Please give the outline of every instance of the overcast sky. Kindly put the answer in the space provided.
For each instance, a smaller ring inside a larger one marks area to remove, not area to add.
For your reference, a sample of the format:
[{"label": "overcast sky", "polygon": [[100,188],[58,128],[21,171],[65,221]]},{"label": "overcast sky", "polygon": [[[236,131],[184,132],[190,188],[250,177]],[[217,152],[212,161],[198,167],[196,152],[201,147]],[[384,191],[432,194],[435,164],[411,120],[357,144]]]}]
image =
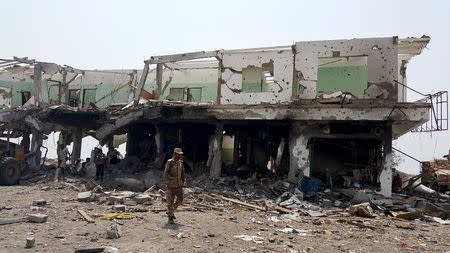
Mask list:
[{"label": "overcast sky", "polygon": [[[431,36],[432,40],[423,54],[413,59],[407,68],[408,84],[425,94],[449,89],[449,79],[443,76],[450,72],[450,13],[450,1],[318,1],[243,1],[215,1],[211,0],[199,1],[110,1],[59,1],[13,1],[3,0],[1,4],[2,22],[0,41],[0,57],[25,56],[43,61],[49,61],[85,69],[92,68],[99,69],[142,68],[143,60],[152,55],[204,50],[290,45],[296,41],[396,36],[403,37],[419,37],[425,34]],[[396,147],[422,160],[440,157],[450,149],[450,136],[448,131],[434,134],[407,134],[396,141]],[[409,171],[417,171],[417,164],[406,157],[402,166]]]}]

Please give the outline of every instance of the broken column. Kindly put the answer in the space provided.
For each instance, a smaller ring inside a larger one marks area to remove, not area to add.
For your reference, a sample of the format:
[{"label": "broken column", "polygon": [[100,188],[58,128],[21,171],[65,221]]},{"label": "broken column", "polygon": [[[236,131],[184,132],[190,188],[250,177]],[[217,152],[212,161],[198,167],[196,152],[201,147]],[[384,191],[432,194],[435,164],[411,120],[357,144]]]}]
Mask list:
[{"label": "broken column", "polygon": [[380,187],[381,189],[380,194],[386,197],[391,197],[392,193],[392,167],[393,163],[392,144],[392,125],[385,128],[383,144],[383,166],[381,171],[379,175]]},{"label": "broken column", "polygon": [[214,178],[217,178],[221,176],[222,162],[222,150],[223,128],[223,123],[217,123],[216,126],[215,132],[213,136],[210,136],[209,141],[209,153],[208,151],[209,156],[207,164],[210,168],[210,176]]},{"label": "broken column", "polygon": [[155,125],[155,135],[156,153],[156,157],[160,157],[163,153],[164,147],[164,135],[163,128],[157,125]]},{"label": "broken column", "polygon": [[31,166],[29,167],[36,169],[40,167],[41,161],[41,148],[43,140],[42,134],[38,132],[34,132],[32,135],[31,149],[31,153],[35,154],[34,155],[31,160],[29,165]]},{"label": "broken column", "polygon": [[71,160],[71,164],[75,164],[78,159],[80,159],[82,143],[82,130],[81,128],[77,128],[72,130],[73,145],[72,152]]},{"label": "broken column", "polygon": [[299,176],[303,175],[310,176],[310,171],[309,150],[307,145],[309,137],[310,136],[306,136],[304,130],[305,130],[305,126],[298,123],[293,123],[290,128],[289,145],[290,162],[290,166],[288,176],[288,181],[292,183],[297,183]]}]

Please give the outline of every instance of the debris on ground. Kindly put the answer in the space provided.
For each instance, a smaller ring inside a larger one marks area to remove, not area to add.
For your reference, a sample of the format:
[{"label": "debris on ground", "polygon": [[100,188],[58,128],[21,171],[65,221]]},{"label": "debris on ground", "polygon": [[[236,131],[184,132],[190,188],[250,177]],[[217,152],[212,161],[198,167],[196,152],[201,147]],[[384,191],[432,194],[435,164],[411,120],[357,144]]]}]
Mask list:
[{"label": "debris on ground", "polygon": [[106,234],[106,238],[108,239],[117,239],[121,237],[122,235],[122,230],[120,225],[114,222],[111,222],[107,228]]},{"label": "debris on ground", "polygon": [[259,236],[253,236],[242,234],[244,235],[238,235],[233,237],[236,238],[246,241],[252,241],[257,244],[262,244],[264,242],[264,238]]},{"label": "debris on ground", "polygon": [[29,248],[33,248],[35,243],[35,238],[33,234],[29,234],[26,239],[26,246],[24,247]]}]

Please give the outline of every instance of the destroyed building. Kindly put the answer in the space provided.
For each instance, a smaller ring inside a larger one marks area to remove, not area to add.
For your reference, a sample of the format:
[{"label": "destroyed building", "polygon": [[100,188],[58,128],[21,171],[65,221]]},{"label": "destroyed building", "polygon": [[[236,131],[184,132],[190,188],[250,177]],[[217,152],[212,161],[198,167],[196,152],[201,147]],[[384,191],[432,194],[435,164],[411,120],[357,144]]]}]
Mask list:
[{"label": "destroyed building", "polygon": [[[392,140],[430,121],[436,121],[440,130],[445,128],[447,111],[436,113],[431,96],[416,102],[407,102],[408,87],[406,73],[407,64],[414,56],[419,55],[430,41],[430,37],[400,39],[396,37],[298,42],[292,45],[275,47],[208,51],[149,57],[142,70],[84,70],[21,58],[0,61],[0,85],[2,93],[0,102],[5,108],[0,115],[4,137],[34,136],[26,150],[34,155],[34,165],[39,164],[43,135],[53,131],[63,131],[59,141],[66,144],[74,143],[72,161],[79,159],[83,136],[91,135],[104,144],[117,145],[126,140],[126,161],[131,164],[137,159],[145,164],[145,169],[160,169],[173,147],[183,147],[187,170],[204,172],[213,177],[232,174],[244,177],[255,173],[261,176],[286,176],[289,182],[296,183],[302,175],[314,177],[331,186],[356,183],[377,186],[383,195],[391,196],[392,168]],[[446,106],[446,92],[440,92],[438,99]]]}]

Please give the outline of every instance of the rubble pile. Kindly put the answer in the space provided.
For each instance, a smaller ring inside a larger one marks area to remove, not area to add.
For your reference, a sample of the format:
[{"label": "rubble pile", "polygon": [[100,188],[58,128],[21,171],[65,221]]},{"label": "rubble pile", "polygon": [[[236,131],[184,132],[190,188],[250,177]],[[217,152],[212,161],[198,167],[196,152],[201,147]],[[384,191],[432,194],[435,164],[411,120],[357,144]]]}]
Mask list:
[{"label": "rubble pile", "polygon": [[[437,199],[434,197],[429,199],[406,194],[393,194],[392,198],[386,198],[379,194],[373,189],[352,188],[342,189],[321,189],[314,180],[307,178],[300,179],[297,185],[272,178],[249,178],[244,180],[235,176],[216,179],[210,178],[204,174],[189,180],[189,188],[184,188],[185,201],[178,211],[200,211],[211,210],[225,212],[231,209],[242,208],[266,213],[268,219],[275,220],[279,219],[300,221],[304,217],[321,217],[336,218],[345,217],[405,220],[418,220],[435,222],[447,224],[450,216],[450,202],[448,198]],[[64,183],[72,188],[80,191],[77,195],[77,200],[81,202],[93,202],[110,205],[111,213],[156,212],[166,212],[165,192],[161,187],[161,177],[147,179],[155,184],[143,192],[110,190],[106,191],[100,186],[92,182]],[[106,218],[109,214],[92,214],[93,218],[101,217]]]}]

